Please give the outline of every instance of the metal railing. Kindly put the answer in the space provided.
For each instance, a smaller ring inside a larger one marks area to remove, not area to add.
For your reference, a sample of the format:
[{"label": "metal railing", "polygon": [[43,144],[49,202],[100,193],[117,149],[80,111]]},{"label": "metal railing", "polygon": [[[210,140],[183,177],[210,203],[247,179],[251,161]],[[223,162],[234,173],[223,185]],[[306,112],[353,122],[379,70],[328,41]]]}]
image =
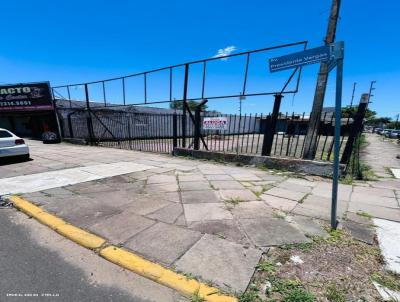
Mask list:
[{"label": "metal railing", "polygon": [[[90,92],[92,88],[98,90],[96,96],[90,95],[90,102],[98,102],[110,107],[133,105],[141,105],[165,103],[175,101],[196,101],[206,99],[222,99],[249,96],[260,96],[267,95],[296,93],[298,90],[301,72],[301,68],[297,68],[290,72],[287,81],[284,82],[282,88],[270,90],[271,89],[264,89],[258,92],[250,91],[248,87],[250,81],[249,77],[251,61],[255,54],[262,54],[276,50],[300,46],[305,49],[307,45],[306,41],[298,42],[269,47],[217,57],[208,58],[146,71],[125,76],[96,81],[56,86],[52,87],[53,95],[55,99],[64,99],[70,101],[70,107],[73,107],[72,101],[75,99],[72,92],[77,89],[81,89],[83,97],[79,100],[84,100],[83,90],[80,88],[86,88]],[[241,83],[234,89],[239,93],[207,93],[207,84],[208,72],[207,68],[211,61],[226,60],[233,58],[243,58],[243,65],[241,69],[243,71]],[[149,76],[164,73],[168,73],[165,79],[168,92],[168,97],[164,99],[151,99],[149,96]],[[196,67],[201,64],[200,87],[199,91],[194,97],[188,97],[188,85],[191,69]],[[131,87],[127,81],[131,79],[139,79],[141,88],[135,87],[135,91],[141,90],[142,100],[137,100],[138,97],[132,97],[128,95],[128,89]],[[295,87],[291,89],[287,89],[294,78],[295,80]],[[113,89],[107,89],[107,85],[118,85],[119,88]],[[175,87],[183,87],[179,94],[175,94]],[[120,102],[115,101],[117,93],[121,98]],[[179,80],[175,78],[183,73],[185,75]],[[265,70],[267,70],[267,61],[265,57]]]}]

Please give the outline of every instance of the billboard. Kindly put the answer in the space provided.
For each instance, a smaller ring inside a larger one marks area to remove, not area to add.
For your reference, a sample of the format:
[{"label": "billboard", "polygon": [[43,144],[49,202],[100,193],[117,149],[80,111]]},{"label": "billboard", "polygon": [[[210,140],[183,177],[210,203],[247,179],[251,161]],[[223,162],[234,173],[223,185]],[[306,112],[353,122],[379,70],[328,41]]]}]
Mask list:
[{"label": "billboard", "polygon": [[4,111],[37,110],[52,110],[53,108],[52,97],[49,84],[48,82],[42,82],[38,83],[32,83],[8,85],[0,86],[0,112]]}]

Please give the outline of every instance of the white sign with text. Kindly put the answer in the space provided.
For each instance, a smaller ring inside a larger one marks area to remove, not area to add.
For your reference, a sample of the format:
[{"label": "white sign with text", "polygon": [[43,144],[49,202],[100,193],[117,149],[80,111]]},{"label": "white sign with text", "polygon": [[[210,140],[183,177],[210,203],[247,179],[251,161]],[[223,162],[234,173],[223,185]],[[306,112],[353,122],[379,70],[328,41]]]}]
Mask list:
[{"label": "white sign with text", "polygon": [[228,128],[228,121],[227,117],[205,117],[203,120],[203,129],[206,130],[227,130]]}]

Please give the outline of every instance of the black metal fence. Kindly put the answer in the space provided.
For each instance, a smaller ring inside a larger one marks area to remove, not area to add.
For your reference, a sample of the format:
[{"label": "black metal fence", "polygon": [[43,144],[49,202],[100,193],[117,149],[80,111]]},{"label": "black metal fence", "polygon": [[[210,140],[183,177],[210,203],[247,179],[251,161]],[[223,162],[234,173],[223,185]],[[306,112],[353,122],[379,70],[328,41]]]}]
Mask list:
[{"label": "black metal fence", "polygon": [[[171,153],[174,147],[182,147],[219,152],[231,152],[239,154],[268,155],[283,157],[302,158],[308,123],[308,115],[304,113],[300,114],[290,113],[278,113],[275,123],[275,127],[272,127],[273,116],[269,114],[249,114],[242,115],[211,113],[205,112],[200,114],[199,122],[193,120],[188,113],[184,119],[183,112],[158,114],[131,112],[109,110],[104,108],[95,110],[59,110],[62,129],[64,138],[84,139],[87,143],[101,146],[162,153]],[[317,151],[315,159],[327,161],[333,160],[333,137],[335,120],[332,114],[324,113],[321,119],[317,140]],[[221,117],[227,120],[226,130],[204,130],[202,126],[204,119],[209,117]],[[353,130],[353,117],[349,117],[341,119],[341,154],[345,148],[349,135]],[[196,134],[196,124],[199,124],[199,135]],[[187,127],[182,127],[184,122]]]}]

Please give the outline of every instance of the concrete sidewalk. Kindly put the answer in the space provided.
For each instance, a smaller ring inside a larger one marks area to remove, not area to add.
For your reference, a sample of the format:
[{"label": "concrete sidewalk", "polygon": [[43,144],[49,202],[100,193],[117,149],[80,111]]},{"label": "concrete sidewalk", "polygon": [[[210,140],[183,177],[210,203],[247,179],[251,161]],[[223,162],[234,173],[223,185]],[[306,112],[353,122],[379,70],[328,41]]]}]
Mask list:
[{"label": "concrete sidewalk", "polygon": [[[239,167],[155,154],[91,147],[79,147],[61,144],[56,151],[68,154],[70,148],[80,151],[86,159],[93,153],[98,161],[103,153],[111,164],[127,160],[142,168],[132,173],[121,168],[116,175],[49,189],[24,194],[23,197],[77,226],[87,229],[106,238],[111,242],[131,250],[147,259],[152,260],[178,271],[212,284],[231,293],[244,291],[263,252],[274,246],[311,241],[308,236],[326,236],[322,226],[328,224],[330,212],[331,183],[327,181],[294,177],[290,174],[284,174],[247,167]],[[349,231],[363,241],[371,243],[375,234],[368,216],[400,222],[400,183],[394,179],[386,179],[378,182],[364,183],[355,186],[339,184],[338,216]],[[108,166],[98,162],[92,162],[92,167],[101,167],[105,174]],[[39,173],[34,176],[39,180],[43,174]]]}]

